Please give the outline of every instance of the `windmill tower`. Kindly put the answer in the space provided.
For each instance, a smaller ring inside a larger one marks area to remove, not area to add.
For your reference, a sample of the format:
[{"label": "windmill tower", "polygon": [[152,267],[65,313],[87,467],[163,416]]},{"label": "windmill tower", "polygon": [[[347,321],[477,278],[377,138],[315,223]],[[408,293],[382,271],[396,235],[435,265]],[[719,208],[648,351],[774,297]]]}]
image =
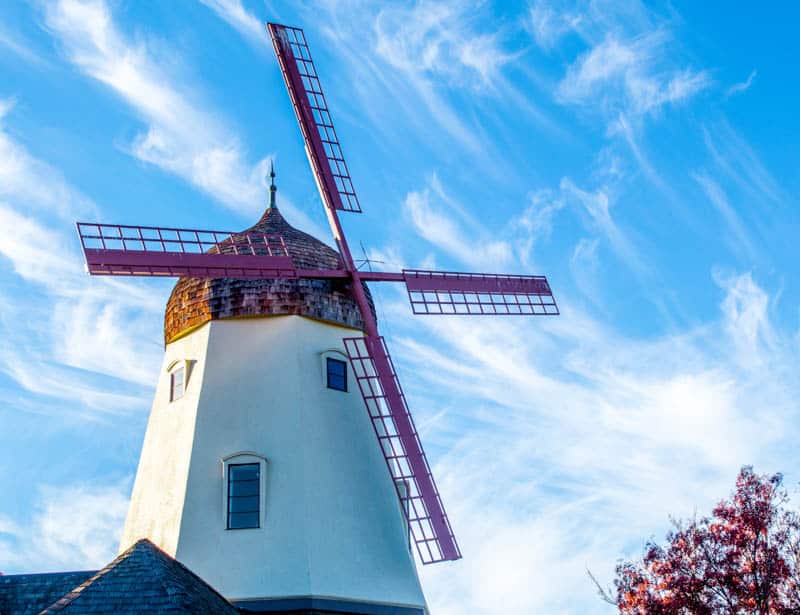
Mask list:
[{"label": "windmill tower", "polygon": [[[165,353],[120,548],[122,552],[141,538],[149,538],[232,600],[253,606],[278,605],[310,599],[401,606],[421,612],[426,604],[416,575],[405,518],[350,370],[342,337],[360,335],[364,326],[358,307],[341,280],[253,279],[181,277],[166,304]],[[339,254],[321,242],[289,225],[276,206],[274,183],[269,207],[259,222],[244,233],[280,234],[295,265],[307,269],[333,269],[342,266]]]},{"label": "windmill tower", "polygon": [[380,335],[366,282],[404,282],[414,314],[446,315],[555,315],[559,312],[545,277],[408,270],[399,272],[361,271],[355,267],[338,213],[361,211],[302,29],[267,24],[338,251],[288,225],[276,207],[273,181],[267,211],[254,227],[238,232],[77,223],[88,271],[94,275],[180,276],[169,300],[165,320],[166,349],[121,545],[122,550],[145,536],[194,570],[226,597],[259,612],[298,610],[326,612],[422,614],[426,607],[416,574],[413,552],[424,565],[462,557],[385,343]]}]

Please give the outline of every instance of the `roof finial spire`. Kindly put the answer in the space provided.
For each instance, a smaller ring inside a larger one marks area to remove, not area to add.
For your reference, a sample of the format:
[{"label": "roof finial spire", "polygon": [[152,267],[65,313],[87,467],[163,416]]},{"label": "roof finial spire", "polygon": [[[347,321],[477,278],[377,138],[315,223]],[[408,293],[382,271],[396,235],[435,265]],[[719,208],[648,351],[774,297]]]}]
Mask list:
[{"label": "roof finial spire", "polygon": [[276,204],[276,195],[277,187],[274,182],[275,175],[274,168],[272,160],[270,162],[270,187],[269,185],[270,195],[268,209],[277,209]]}]

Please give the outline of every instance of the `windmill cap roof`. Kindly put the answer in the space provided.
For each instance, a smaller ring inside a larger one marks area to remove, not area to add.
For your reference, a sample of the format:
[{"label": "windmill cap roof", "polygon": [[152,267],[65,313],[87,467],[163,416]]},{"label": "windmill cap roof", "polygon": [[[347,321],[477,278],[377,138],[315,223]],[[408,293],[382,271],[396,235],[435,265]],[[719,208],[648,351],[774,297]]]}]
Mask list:
[{"label": "windmill cap roof", "polygon": [[[279,315],[300,315],[357,329],[363,329],[362,315],[349,289],[350,280],[344,279],[246,279],[231,278],[213,279],[185,277],[178,280],[169,298],[165,314],[164,333],[165,343],[169,343],[201,325],[212,320]],[[255,225],[241,233],[255,233],[276,234],[282,237],[295,267],[299,269],[336,269],[342,267],[342,261],[337,251],[314,237],[291,226],[285,219],[277,207],[270,206]]]}]

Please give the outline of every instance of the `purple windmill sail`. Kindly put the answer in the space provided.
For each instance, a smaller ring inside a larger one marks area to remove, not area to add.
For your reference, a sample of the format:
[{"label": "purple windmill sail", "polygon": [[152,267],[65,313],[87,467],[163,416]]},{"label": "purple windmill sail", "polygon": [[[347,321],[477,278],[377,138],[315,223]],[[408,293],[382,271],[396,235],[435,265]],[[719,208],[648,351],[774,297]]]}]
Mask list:
[{"label": "purple windmill sail", "polygon": [[364,337],[346,338],[343,342],[408,523],[420,560],[425,564],[461,558],[461,554],[393,365],[365,291],[365,282],[405,282],[414,314],[517,315],[557,315],[559,311],[545,276],[532,276],[404,270],[400,272],[360,272],[355,265],[338,216],[339,211],[361,212],[360,207],[303,30],[271,23],[267,26],[304,140],[306,151],[341,258],[341,268],[305,270],[295,268],[281,236],[253,232],[229,233],[183,229],[79,223],[78,230],[90,275],[120,275],[218,277],[278,279],[300,278],[337,279],[351,292],[362,316]]}]

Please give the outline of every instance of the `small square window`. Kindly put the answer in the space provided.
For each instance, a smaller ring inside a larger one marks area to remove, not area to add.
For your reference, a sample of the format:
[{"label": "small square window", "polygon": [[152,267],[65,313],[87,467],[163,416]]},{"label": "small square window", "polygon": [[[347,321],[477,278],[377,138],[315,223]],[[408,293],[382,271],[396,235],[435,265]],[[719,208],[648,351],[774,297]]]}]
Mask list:
[{"label": "small square window", "polygon": [[327,387],[336,390],[347,392],[347,365],[345,361],[329,358],[326,359],[327,379]]},{"label": "small square window", "polygon": [[227,529],[233,529],[260,528],[260,466],[257,462],[248,464],[232,464],[228,466],[228,491],[227,514]]},{"label": "small square window", "polygon": [[173,370],[170,374],[170,401],[174,401],[181,398],[184,394],[185,386],[185,367]]}]

